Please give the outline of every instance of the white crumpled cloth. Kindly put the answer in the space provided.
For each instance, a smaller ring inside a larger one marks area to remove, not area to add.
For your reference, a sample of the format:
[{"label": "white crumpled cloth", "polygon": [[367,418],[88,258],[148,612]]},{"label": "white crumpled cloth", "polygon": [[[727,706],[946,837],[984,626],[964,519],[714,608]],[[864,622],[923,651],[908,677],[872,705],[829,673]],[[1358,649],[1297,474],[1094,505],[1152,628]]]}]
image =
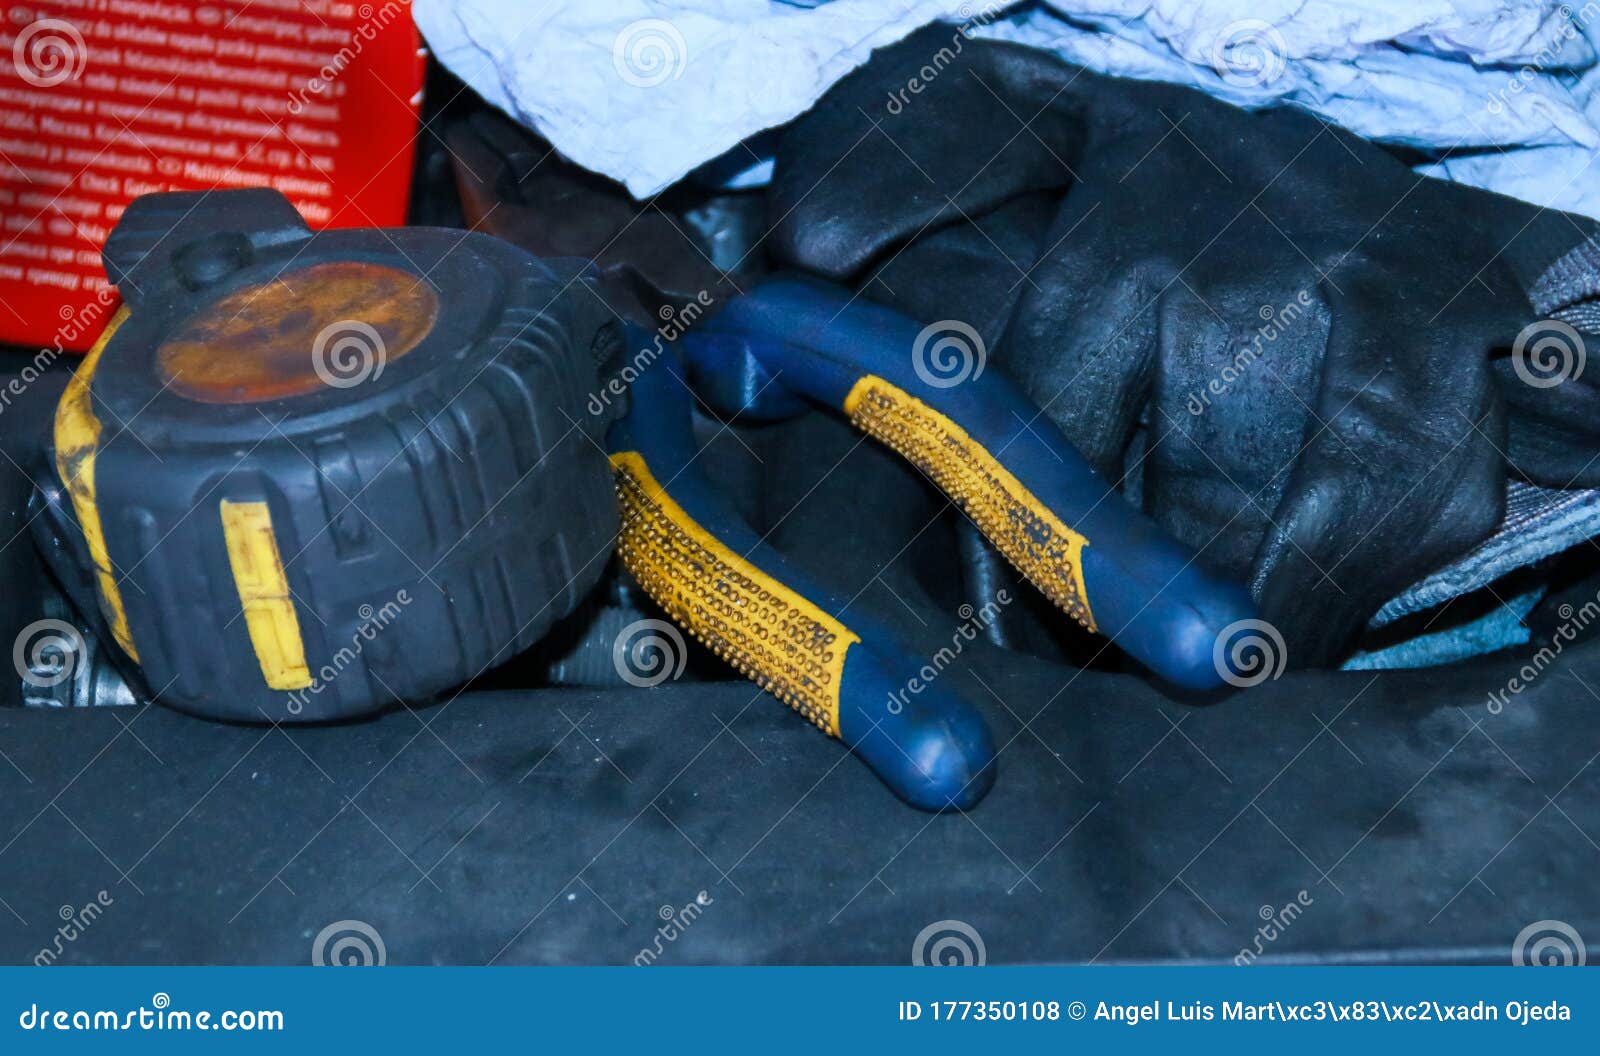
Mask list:
[{"label": "white crumpled cloth", "polygon": [[1048,49],[1077,64],[1108,73],[1188,84],[1242,106],[1294,103],[1383,143],[1468,154],[1420,166],[1420,171],[1600,217],[1600,174],[1590,168],[1600,144],[1600,0],[1051,0],[1034,4],[991,4],[983,0],[833,0],[815,5],[764,0],[413,0],[415,19],[438,58],[484,97],[541,133],[571,160],[622,181],[635,196],[646,197],[729,150],[747,156],[758,179],[760,158],[741,144],[756,133],[791,120],[871,53],[933,20],[949,21],[976,37],[1002,38]]}]

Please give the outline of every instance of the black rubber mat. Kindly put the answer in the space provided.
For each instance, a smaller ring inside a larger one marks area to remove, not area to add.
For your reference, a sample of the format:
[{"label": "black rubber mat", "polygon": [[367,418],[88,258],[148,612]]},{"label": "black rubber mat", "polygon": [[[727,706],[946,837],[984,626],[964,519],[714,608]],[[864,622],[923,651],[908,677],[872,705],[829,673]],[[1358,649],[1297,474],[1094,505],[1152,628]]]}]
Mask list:
[{"label": "black rubber mat", "polygon": [[107,894],[113,904],[61,956],[61,962],[305,962],[317,933],[336,920],[364,920],[383,936],[391,963],[628,962],[655,944],[664,916],[699,899],[702,908],[657,962],[906,962],[922,928],[952,918],[978,930],[991,962],[1234,958],[1286,904],[1300,904],[1267,957],[1505,960],[1520,928],[1550,918],[1600,936],[1594,878],[1600,863],[1600,644],[1570,648],[1495,715],[1486,704],[1522,661],[1505,657],[1424,673],[1294,674],[1210,708],[1174,704],[1133,676],[1073,671],[993,652],[943,675],[983,705],[1005,746],[995,792],[969,816],[925,816],[899,805],[860,764],[775,702],[738,683],[669,684],[647,691],[482,693],[352,726],[294,730],[213,725],[158,708],[67,714],[0,710],[0,791],[9,806],[0,829],[0,938],[8,960],[28,962],[53,940],[60,910]]},{"label": "black rubber mat", "polygon": [[[996,789],[971,815],[928,816],[902,806],[855,760],[784,707],[743,682],[671,682],[652,689],[484,691],[350,725],[295,729],[216,725],[157,707],[61,713],[0,708],[0,957],[10,962],[111,963],[305,963],[328,925],[360,920],[381,934],[390,963],[634,962],[852,962],[905,963],[928,926],[958,920],[981,936],[989,963],[1103,960],[1279,958],[1507,960],[1525,925],[1558,919],[1592,940],[1600,934],[1600,642],[1588,617],[1600,580],[1588,579],[1536,610],[1540,633],[1577,628],[1560,655],[1505,654],[1418,672],[1290,672],[1255,689],[1203,701],[1177,700],[1134,674],[1074,668],[972,642],[939,677],[984,709],[1003,747]],[[964,619],[953,518],[919,478],[839,422],[816,414],[778,427],[724,432],[705,458],[772,542],[896,625],[929,656],[951,644]],[[0,415],[0,438],[21,465],[38,427],[14,409]],[[70,941],[57,941],[64,916],[98,899],[104,909]],[[1514,675],[1530,684],[1491,709]]]}]

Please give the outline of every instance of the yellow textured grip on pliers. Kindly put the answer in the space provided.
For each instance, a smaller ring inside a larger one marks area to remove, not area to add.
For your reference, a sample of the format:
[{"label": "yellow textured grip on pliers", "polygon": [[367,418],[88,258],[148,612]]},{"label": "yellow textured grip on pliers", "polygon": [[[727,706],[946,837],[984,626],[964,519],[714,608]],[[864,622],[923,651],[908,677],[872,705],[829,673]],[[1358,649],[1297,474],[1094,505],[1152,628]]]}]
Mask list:
[{"label": "yellow textured grip on pliers", "polygon": [[861,640],[836,619],[726,546],[687,514],[658,483],[640,453],[629,451],[611,455],[621,514],[619,551],[626,567],[644,589],[683,628],[757,684],[784,701],[832,737],[840,734],[840,696],[847,649]]},{"label": "yellow textured grip on pliers", "polygon": [[979,529],[1024,576],[1078,623],[1093,632],[1096,627],[1082,575],[1082,554],[1089,541],[1067,526],[992,454],[950,418],[876,375],[863,375],[848,394],[843,409],[857,427],[881,441],[917,467],[970,516]]}]

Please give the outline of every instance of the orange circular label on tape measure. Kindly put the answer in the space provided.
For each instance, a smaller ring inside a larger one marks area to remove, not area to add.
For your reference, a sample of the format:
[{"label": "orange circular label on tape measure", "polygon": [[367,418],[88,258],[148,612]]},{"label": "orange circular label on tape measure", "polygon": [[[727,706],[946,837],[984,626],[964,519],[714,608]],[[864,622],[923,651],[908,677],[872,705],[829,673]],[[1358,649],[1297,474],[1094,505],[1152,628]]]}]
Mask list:
[{"label": "orange circular label on tape measure", "polygon": [[207,404],[247,404],[304,395],[328,388],[353,388],[380,377],[385,367],[414,349],[431,332],[439,312],[438,294],[425,279],[401,269],[360,261],[315,264],[227,294],[191,317],[158,348],[157,360],[164,382],[181,395]]}]

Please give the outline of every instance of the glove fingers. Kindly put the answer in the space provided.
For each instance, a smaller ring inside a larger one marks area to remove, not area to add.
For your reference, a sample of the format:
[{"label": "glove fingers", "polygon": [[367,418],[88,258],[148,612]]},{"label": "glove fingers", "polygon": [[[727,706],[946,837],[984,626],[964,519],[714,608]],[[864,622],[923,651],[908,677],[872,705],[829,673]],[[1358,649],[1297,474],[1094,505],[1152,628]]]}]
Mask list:
[{"label": "glove fingers", "polygon": [[962,321],[976,329],[989,349],[996,349],[1008,319],[1023,289],[1059,207],[1059,198],[1050,192],[1036,192],[1013,199],[989,213],[930,232],[901,248],[876,267],[862,289],[866,296],[923,323],[949,318]]},{"label": "glove fingers", "polygon": [[1051,84],[1059,85],[1072,75],[1061,61],[1038,50],[973,42],[948,25],[935,25],[914,34],[840,81],[785,134],[769,199],[777,255],[791,263],[835,279],[847,279],[887,248],[934,227],[983,213],[1024,192],[1066,186],[1073,178],[1071,168],[1083,137],[1079,124],[1060,107],[1052,107]]},{"label": "glove fingers", "polygon": [[1057,425],[1096,470],[1114,482],[1122,480],[1125,455],[1150,391],[1157,344],[1157,294],[1161,286],[1161,265],[1150,257],[1124,254],[1114,209],[1091,183],[1071,191],[1046,240],[1044,252],[1032,271],[1018,282],[1020,297],[1000,347],[1006,370]]},{"label": "glove fingers", "polygon": [[1324,286],[1323,297],[1333,311],[1328,350],[1305,446],[1257,556],[1251,579],[1264,618],[1283,635],[1291,664],[1322,667],[1342,659],[1357,634],[1383,602],[1435,568],[1463,554],[1487,536],[1502,518],[1504,503],[1504,410],[1488,377],[1481,322],[1464,313],[1428,324],[1398,302],[1402,273],[1373,269],[1356,274],[1338,273]]},{"label": "glove fingers", "polygon": [[1449,185],[1451,193],[1461,197],[1463,212],[1484,229],[1528,301],[1507,306],[1503,335],[1497,335],[1496,346],[1510,349],[1510,355],[1495,360],[1492,373],[1506,401],[1508,413],[1507,459],[1518,474],[1544,487],[1600,487],[1600,371],[1585,371],[1589,354],[1600,346],[1600,248],[1582,246],[1600,236],[1600,221],[1557,211],[1465,186]]},{"label": "glove fingers", "polygon": [[[1600,486],[1600,372],[1589,368],[1590,352],[1600,346],[1600,242],[1595,241],[1595,224],[1586,218],[1572,218],[1564,214],[1540,213],[1511,245],[1509,255],[1530,242],[1549,259],[1551,243],[1569,245],[1527,284],[1529,311],[1510,324],[1521,328],[1508,341],[1511,354],[1494,363],[1494,374],[1509,407],[1508,458],[1518,473],[1536,483],[1559,488]],[[1530,251],[1519,254],[1521,259],[1535,259]]]},{"label": "glove fingers", "polygon": [[1514,355],[1494,362],[1495,378],[1506,399],[1509,411],[1507,457],[1516,473],[1541,486],[1565,489],[1600,487],[1600,368],[1584,368],[1592,350],[1600,350],[1600,334],[1552,332],[1543,355],[1530,352],[1524,359]]},{"label": "glove fingers", "polygon": [[[1288,472],[1302,448],[1328,341],[1327,321],[1305,287],[1294,288],[1290,273],[1248,283],[1204,282],[1201,276],[1222,274],[1208,257],[1187,269],[1194,279],[1168,286],[1161,303],[1159,364],[1147,416],[1148,448],[1143,460],[1143,507],[1161,526],[1198,551],[1212,568],[1245,582],[1287,482]],[[1292,287],[1277,293],[1276,284]]]}]

